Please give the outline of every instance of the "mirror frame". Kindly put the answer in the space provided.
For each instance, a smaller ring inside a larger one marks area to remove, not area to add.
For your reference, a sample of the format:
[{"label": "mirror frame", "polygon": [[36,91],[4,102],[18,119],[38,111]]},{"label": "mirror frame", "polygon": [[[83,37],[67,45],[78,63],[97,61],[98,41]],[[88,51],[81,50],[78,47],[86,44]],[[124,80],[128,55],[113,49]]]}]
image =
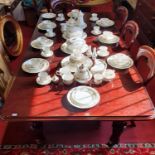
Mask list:
[{"label": "mirror frame", "polygon": [[[0,18],[0,38],[3,45],[5,49],[9,56],[17,57],[18,56],[22,53],[23,49],[23,38],[22,31],[19,24],[18,23],[11,15],[6,15],[1,17]],[[13,25],[15,29],[17,38],[17,46],[16,44],[15,48],[11,49],[7,46],[5,41],[4,34],[4,29],[5,25],[7,22],[11,22]]]}]

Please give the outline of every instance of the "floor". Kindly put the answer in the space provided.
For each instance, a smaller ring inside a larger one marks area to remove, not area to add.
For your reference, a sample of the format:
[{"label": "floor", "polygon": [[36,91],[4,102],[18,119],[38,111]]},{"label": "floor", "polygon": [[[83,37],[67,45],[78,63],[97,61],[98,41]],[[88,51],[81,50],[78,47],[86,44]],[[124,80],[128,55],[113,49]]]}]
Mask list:
[{"label": "floor", "polygon": [[[111,134],[111,126],[112,122],[110,121],[104,121],[100,123],[101,124],[97,126],[92,122],[77,122],[73,121],[75,122],[45,122],[43,126],[44,128],[43,133],[44,131],[45,141],[46,143],[61,144],[81,144],[102,143],[107,143],[109,138]],[[16,144],[35,143],[36,136],[35,132],[31,129],[31,122],[9,122],[11,123],[0,121],[0,144]],[[142,121],[136,122],[136,127],[134,128],[126,128],[123,134],[120,139],[120,143],[130,143],[155,142],[155,133],[154,135],[155,127],[155,120],[150,120],[152,121]],[[22,22],[21,26],[23,31],[24,37],[24,50],[25,50],[30,40],[33,30],[33,28],[25,26]],[[15,64],[20,62],[16,61]]]}]

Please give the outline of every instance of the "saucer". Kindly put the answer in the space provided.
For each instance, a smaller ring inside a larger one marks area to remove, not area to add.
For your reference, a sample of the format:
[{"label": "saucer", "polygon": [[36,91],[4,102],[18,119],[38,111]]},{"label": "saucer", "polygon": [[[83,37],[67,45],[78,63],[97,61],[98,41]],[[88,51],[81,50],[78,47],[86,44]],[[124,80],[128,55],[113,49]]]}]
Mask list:
[{"label": "saucer", "polygon": [[109,51],[108,50],[104,50],[100,49],[97,51],[97,55],[101,57],[104,57],[109,56]]},{"label": "saucer", "polygon": [[65,21],[65,18],[61,18],[57,17],[56,20],[57,21],[61,21],[59,22],[64,21]]},{"label": "saucer", "polygon": [[52,79],[49,75],[48,79],[42,82],[41,82],[39,77],[37,77],[36,82],[38,84],[44,86],[42,85],[47,85],[51,83],[52,81]]},{"label": "saucer", "polygon": [[48,33],[45,33],[45,36],[49,38],[55,37],[56,35],[57,34],[53,32],[52,35]]},{"label": "saucer", "polygon": [[91,16],[89,20],[93,22],[97,21],[99,18],[93,18]]},{"label": "saucer", "polygon": [[51,19],[56,17],[56,14],[52,13],[43,13],[41,16],[42,18],[47,19]]},{"label": "saucer", "polygon": [[93,30],[90,32],[94,35],[99,35],[103,32],[100,31],[96,32]]},{"label": "saucer", "polygon": [[53,51],[50,51],[52,52],[48,54],[44,54],[46,53],[42,51],[41,53],[41,57],[42,56],[46,58],[54,56],[53,55]]}]

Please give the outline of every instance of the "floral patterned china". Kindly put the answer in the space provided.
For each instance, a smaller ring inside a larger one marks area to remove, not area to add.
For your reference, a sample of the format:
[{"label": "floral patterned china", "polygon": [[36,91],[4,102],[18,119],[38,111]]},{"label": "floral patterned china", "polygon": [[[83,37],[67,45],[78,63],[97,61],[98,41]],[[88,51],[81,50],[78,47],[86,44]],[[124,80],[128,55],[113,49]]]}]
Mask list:
[{"label": "floral patterned china", "polygon": [[110,55],[107,59],[107,63],[114,68],[119,69],[127,69],[131,67],[132,67],[133,63],[134,63],[132,59],[127,55],[122,53],[119,53],[115,54],[111,56]]},{"label": "floral patterned china", "polygon": [[40,16],[43,18],[47,19],[51,19],[56,17],[56,14],[52,13],[44,13]]},{"label": "floral patterned china", "polygon": [[46,30],[52,28],[56,28],[56,24],[55,23],[50,21],[51,20],[45,20],[43,21],[37,25],[37,28],[41,30]]},{"label": "floral patterned china", "polygon": [[91,87],[87,86],[80,86],[73,88],[68,92],[67,97],[69,103],[73,106],[77,108],[84,109],[92,108],[93,107],[97,105],[100,101],[100,95],[97,90]]},{"label": "floral patterned china", "polygon": [[34,48],[43,50],[42,49],[45,47],[51,47],[53,44],[53,40],[47,38],[43,36],[42,36],[40,37],[39,37],[31,42],[31,46]]},{"label": "floral patterned china", "polygon": [[101,19],[96,21],[96,24],[99,26],[104,27],[104,28],[113,26],[115,23],[114,21],[109,19],[110,18],[101,18]]},{"label": "floral patterned china", "polygon": [[33,58],[26,60],[22,65],[23,72],[24,71],[28,73],[38,73],[44,71],[46,71],[49,67],[49,62],[47,60],[40,58]]},{"label": "floral patterned china", "polygon": [[104,46],[100,46],[97,51],[97,55],[100,57],[105,57],[109,56],[110,52],[109,54],[108,47]]}]

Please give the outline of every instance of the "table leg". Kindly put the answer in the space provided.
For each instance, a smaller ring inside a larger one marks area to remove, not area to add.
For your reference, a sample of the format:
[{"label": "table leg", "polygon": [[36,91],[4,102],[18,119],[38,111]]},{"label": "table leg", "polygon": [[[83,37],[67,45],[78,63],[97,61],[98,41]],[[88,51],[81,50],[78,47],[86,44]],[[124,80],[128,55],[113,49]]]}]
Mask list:
[{"label": "table leg", "polygon": [[39,145],[43,145],[45,142],[45,138],[43,132],[43,122],[34,122],[36,121],[32,122],[31,129],[34,131],[35,135],[35,142]]},{"label": "table leg", "polygon": [[124,130],[124,128],[127,124],[127,122],[123,121],[113,121],[112,128],[112,134],[108,143],[106,144],[110,147],[112,147],[114,145],[119,143],[119,141],[120,137]]}]

